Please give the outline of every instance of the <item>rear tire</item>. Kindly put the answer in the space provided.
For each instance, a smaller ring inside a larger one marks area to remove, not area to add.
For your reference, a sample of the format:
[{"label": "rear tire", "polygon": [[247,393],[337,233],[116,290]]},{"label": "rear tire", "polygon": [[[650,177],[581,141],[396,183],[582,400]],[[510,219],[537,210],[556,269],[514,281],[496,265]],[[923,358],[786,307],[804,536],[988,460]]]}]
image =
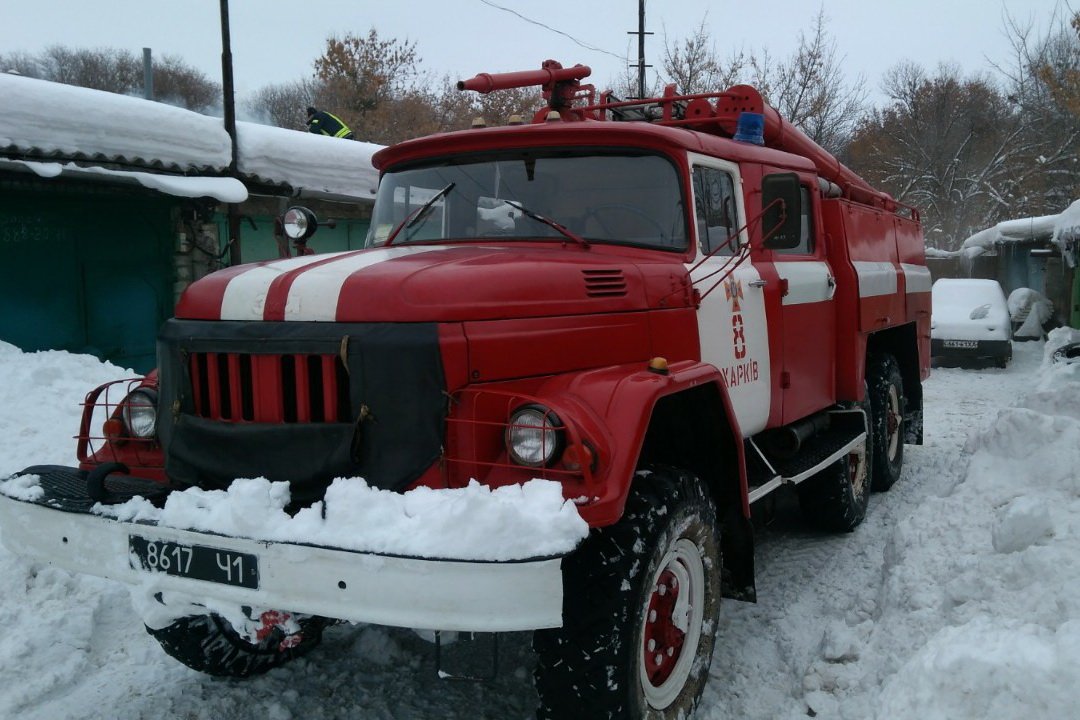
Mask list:
[{"label": "rear tire", "polygon": [[318,617],[309,617],[300,621],[301,632],[287,637],[277,628],[258,643],[251,643],[240,636],[226,620],[215,614],[184,617],[161,629],[145,628],[157,640],[167,654],[194,670],[214,676],[241,678],[264,673],[305,654],[320,643],[325,620]]},{"label": "rear tire", "polygon": [[903,465],[905,429],[904,424],[904,400],[903,381],[898,364],[891,354],[882,354],[868,359],[867,378],[872,440],[871,469],[872,487],[873,491],[887,491],[899,480]]},{"label": "rear tire", "polygon": [[535,682],[540,702],[536,716],[542,720],[673,720],[692,716],[708,677],[720,598],[721,560],[716,506],[697,477],[672,468],[658,467],[637,473],[621,520],[613,526],[593,530],[579,549],[563,560],[564,588],[563,628],[535,632],[533,645],[538,655]]},{"label": "rear tire", "polygon": [[816,475],[797,486],[801,509],[805,517],[820,529],[831,532],[851,532],[865,519],[869,503],[870,483],[867,476],[868,464],[867,459],[868,449],[864,448],[846,455]]}]

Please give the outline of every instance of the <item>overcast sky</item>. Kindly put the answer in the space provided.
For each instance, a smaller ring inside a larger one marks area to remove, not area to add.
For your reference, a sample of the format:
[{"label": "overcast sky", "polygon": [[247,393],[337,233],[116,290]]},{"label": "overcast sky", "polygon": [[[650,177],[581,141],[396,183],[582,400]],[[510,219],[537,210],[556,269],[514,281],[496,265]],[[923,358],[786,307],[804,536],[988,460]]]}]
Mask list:
[{"label": "overcast sky", "polygon": [[[549,56],[567,65],[582,63],[593,67],[593,82],[602,88],[620,73],[625,55],[636,61],[636,39],[626,33],[637,28],[637,0],[231,0],[230,15],[235,81],[239,98],[265,85],[311,76],[313,60],[320,55],[329,34],[365,34],[373,25],[383,37],[413,40],[423,61],[421,68],[437,76],[470,77],[478,72],[500,72],[536,68]],[[680,38],[692,32],[704,17],[722,55],[734,49],[759,50],[766,46],[774,57],[785,57],[797,44],[800,31],[808,31],[822,4],[849,78],[863,77],[874,100],[884,72],[901,60],[912,60],[931,68],[942,62],[956,62],[968,73],[990,69],[990,61],[1008,62],[1003,16],[1006,11],[1019,21],[1045,27],[1055,9],[1069,10],[1063,0],[822,0],[760,0],[756,3],[725,0],[648,0],[647,13],[647,62],[658,64],[665,37]],[[219,0],[0,0],[0,53],[39,51],[50,45],[126,48],[137,54],[149,46],[156,56],[177,55],[215,80],[221,79],[221,44]],[[496,6],[510,9],[551,29],[541,27]]]}]

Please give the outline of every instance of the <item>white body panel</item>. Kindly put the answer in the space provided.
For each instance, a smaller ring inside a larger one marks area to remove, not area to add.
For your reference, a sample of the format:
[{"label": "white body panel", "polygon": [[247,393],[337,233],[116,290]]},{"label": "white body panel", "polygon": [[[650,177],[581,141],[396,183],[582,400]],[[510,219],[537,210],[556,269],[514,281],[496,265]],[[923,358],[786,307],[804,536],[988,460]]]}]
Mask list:
[{"label": "white body panel", "polygon": [[852,261],[858,276],[860,297],[872,297],[886,295],[895,295],[897,291],[897,266],[890,262]]},{"label": "white body panel", "polygon": [[[279,609],[345,620],[414,628],[494,632],[560,627],[562,623],[562,578],[560,557],[520,562],[470,562],[398,557],[295,544],[266,542],[160,527],[152,524],[123,522],[100,516],[65,512],[0,495],[0,531],[4,545],[21,556],[80,573],[91,574],[157,590],[172,590],[194,596],[204,595],[248,606]],[[251,589],[133,569],[128,540],[131,533],[152,540],[206,546],[257,555],[259,566],[259,589]]]},{"label": "white body panel", "polygon": [[912,293],[931,292],[932,284],[932,279],[930,271],[926,266],[902,263],[901,268],[905,277],[906,289],[906,293]]},{"label": "white body panel", "polygon": [[779,277],[788,281],[788,292],[781,301],[784,306],[830,301],[835,292],[835,283],[829,284],[831,273],[827,263],[820,261],[776,261],[774,265]]},{"label": "white body panel", "polygon": [[[732,406],[743,437],[748,437],[766,428],[771,405],[770,359],[764,297],[760,275],[748,259],[733,272],[728,280],[719,283],[738,258],[715,255],[703,261],[696,269],[689,267],[694,285],[704,296],[697,314],[702,360],[715,366],[724,376]],[[741,175],[736,164],[692,153],[689,160],[694,164],[722,169],[732,175],[736,190],[736,202],[739,218],[745,223]],[[740,244],[749,242],[745,229],[740,234]]]},{"label": "white body panel", "polygon": [[445,249],[444,246],[404,246],[368,250],[364,252],[352,251],[306,256],[275,262],[269,265],[255,267],[234,277],[224,291],[220,320],[263,321],[266,298],[275,279],[293,271],[309,268],[297,275],[289,289],[285,310],[285,319],[291,321],[319,321],[332,322],[336,320],[338,300],[342,287],[350,276],[368,267],[400,257]]}]

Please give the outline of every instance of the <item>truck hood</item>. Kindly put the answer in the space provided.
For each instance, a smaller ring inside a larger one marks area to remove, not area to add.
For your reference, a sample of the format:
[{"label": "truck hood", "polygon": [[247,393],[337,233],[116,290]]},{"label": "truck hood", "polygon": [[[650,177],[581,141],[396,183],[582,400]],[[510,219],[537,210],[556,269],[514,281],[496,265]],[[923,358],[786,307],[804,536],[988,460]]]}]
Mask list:
[{"label": "truck hood", "polygon": [[683,303],[679,292],[685,274],[680,257],[645,259],[611,251],[619,249],[529,245],[488,247],[473,245],[412,245],[309,256],[229,268],[195,282],[186,291],[175,309],[177,318],[209,320],[361,322],[442,322],[619,312]]}]

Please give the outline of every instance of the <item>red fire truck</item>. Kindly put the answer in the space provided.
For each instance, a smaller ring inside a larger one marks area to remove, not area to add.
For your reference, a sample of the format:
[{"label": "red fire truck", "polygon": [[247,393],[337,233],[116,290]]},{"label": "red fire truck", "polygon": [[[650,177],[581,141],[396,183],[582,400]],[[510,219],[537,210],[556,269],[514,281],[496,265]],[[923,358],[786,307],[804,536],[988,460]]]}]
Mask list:
[{"label": "red fire truck", "polygon": [[[263,614],[257,638],[245,637],[209,608],[150,631],[170,654],[205,673],[242,676],[272,668],[316,645],[329,618],[420,628],[481,632],[533,631],[541,718],[682,718],[692,714],[707,678],[721,596],[754,601],[752,518],[778,491],[794,488],[806,516],[826,530],[850,531],[864,519],[870,489],[887,490],[900,476],[904,444],[921,442],[922,381],[929,375],[930,287],[918,213],[868,184],[783,119],[748,85],[714,93],[622,101],[582,83],[590,69],[547,61],[539,71],[479,76],[458,85],[479,93],[536,84],[548,103],[531,121],[429,136],[388,147],[374,156],[381,178],[366,249],[227,268],[192,284],[159,334],[159,369],[130,388],[100,387],[87,398],[77,467],[33,467],[41,492],[0,496],[0,532],[12,551],[79,571],[287,612]],[[90,508],[140,495],[157,504],[181,488],[225,489],[237,477],[289,481],[295,510],[318,501],[333,478],[357,478],[386,491],[462,488],[474,479],[493,488],[541,478],[558,481],[592,531],[566,556],[486,563],[385,555],[228,536],[103,517]],[[209,548],[226,567],[258,564],[255,580],[148,563],[151,552],[190,558]],[[290,236],[304,242],[318,222],[299,208],[285,218]],[[94,406],[108,411],[102,433],[90,424]]]}]

